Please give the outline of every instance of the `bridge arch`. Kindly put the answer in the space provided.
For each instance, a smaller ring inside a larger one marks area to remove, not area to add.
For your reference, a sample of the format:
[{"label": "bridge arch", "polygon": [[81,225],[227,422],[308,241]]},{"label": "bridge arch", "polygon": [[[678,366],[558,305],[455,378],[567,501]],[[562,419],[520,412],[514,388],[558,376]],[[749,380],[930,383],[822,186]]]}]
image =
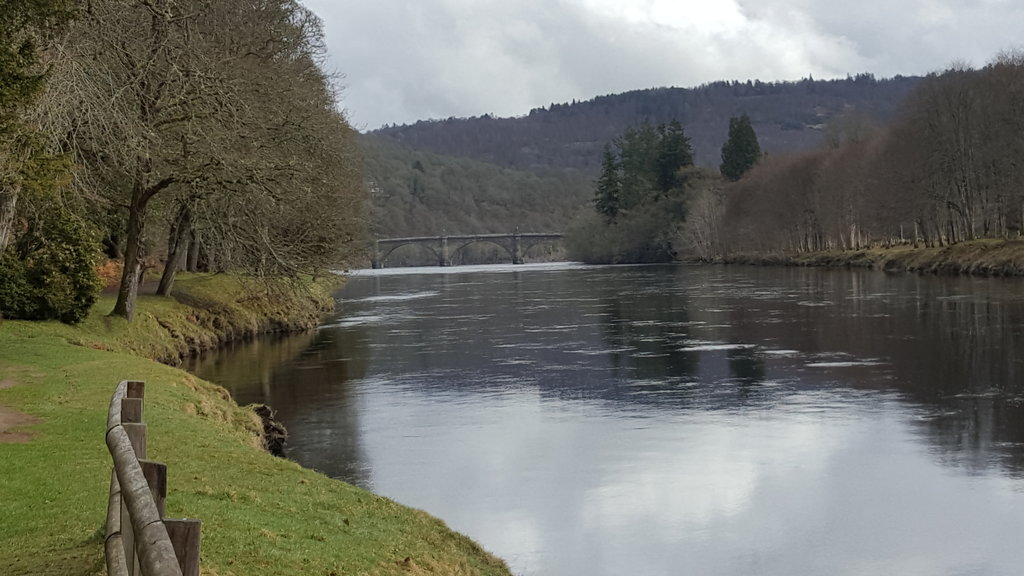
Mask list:
[{"label": "bridge arch", "polygon": [[[513,264],[524,264],[523,256],[533,247],[546,241],[561,239],[564,236],[560,233],[521,233],[517,231],[510,234],[489,234],[451,235],[378,239],[375,243],[371,262],[374,268],[382,267],[387,258],[397,249],[410,244],[423,246],[432,252],[440,266],[451,266],[451,255],[461,254],[467,246],[480,242],[490,243],[502,248],[510,255]],[[449,252],[449,240],[458,244],[453,252]]]},{"label": "bridge arch", "polygon": [[436,261],[440,262],[442,257],[441,252],[429,243],[410,240],[410,241],[394,244],[390,244],[385,248],[381,250],[379,254],[375,259],[380,262],[386,261],[391,254],[400,248],[407,246],[419,246],[428,250],[434,257]]},{"label": "bridge arch", "polygon": [[473,244],[490,244],[502,248],[512,262],[515,263],[515,255],[512,248],[496,239],[486,238],[474,238],[463,242],[454,249],[450,255],[450,261],[454,262],[457,256],[461,254],[464,249]]},{"label": "bridge arch", "polygon": [[537,246],[538,246],[561,239],[561,234],[557,238],[553,237],[541,238],[525,239],[521,240],[520,255],[521,259],[525,259],[530,250]]}]

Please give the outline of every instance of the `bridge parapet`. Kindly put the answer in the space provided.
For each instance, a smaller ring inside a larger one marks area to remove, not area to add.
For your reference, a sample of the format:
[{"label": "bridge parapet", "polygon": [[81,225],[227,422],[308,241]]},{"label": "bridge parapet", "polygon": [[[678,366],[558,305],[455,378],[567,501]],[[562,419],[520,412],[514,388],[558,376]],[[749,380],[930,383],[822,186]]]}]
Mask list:
[{"label": "bridge parapet", "polygon": [[[373,256],[371,262],[373,269],[381,268],[389,255],[399,247],[412,244],[424,246],[435,255],[439,266],[450,266],[454,255],[459,253],[468,245],[480,242],[486,242],[498,245],[508,252],[514,264],[523,264],[525,255],[536,244],[547,241],[560,240],[564,235],[560,233],[521,233],[517,231],[512,233],[464,234],[450,234],[446,235],[390,238],[382,238],[375,241]],[[452,240],[459,245],[452,251],[449,247]]]}]

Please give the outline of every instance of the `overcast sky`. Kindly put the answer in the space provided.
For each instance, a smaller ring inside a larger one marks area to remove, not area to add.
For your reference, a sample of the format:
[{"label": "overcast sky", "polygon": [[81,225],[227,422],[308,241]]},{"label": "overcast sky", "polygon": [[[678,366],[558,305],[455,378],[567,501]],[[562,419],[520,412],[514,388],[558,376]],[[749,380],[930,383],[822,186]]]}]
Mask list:
[{"label": "overcast sky", "polygon": [[330,70],[343,74],[343,105],[356,129],[367,130],[389,123],[410,123],[422,119],[483,115],[514,116],[554,103],[658,86],[690,87],[716,80],[797,80],[804,77],[828,78],[868,71],[880,77],[921,74],[939,70],[956,61],[982,66],[1001,50],[1024,45],[1024,0],[301,0],[324,20]]}]

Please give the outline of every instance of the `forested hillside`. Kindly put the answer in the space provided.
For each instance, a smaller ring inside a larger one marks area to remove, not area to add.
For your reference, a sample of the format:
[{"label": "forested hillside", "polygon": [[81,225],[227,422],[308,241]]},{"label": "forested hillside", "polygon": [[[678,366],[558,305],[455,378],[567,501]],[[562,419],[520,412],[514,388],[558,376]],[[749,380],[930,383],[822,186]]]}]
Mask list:
[{"label": "forested hillside", "polygon": [[645,121],[655,125],[677,120],[684,126],[693,146],[696,165],[717,168],[731,117],[749,114],[763,149],[769,155],[810,149],[837,137],[838,133],[889,120],[910,90],[922,80],[916,76],[880,80],[867,73],[840,80],[803,80],[796,82],[717,82],[694,88],[657,88],[597,97],[590,100],[535,109],[520,118],[483,117],[421,121],[411,125],[384,127],[373,134],[418,148],[449,155],[470,157],[508,167],[533,170],[554,167],[576,168],[595,175],[600,165],[602,147],[627,129]]},{"label": "forested hillside", "polygon": [[592,178],[577,171],[548,169],[530,172],[511,169],[468,158],[457,158],[414,149],[374,135],[364,135],[359,140],[365,155],[365,171],[371,196],[371,232],[378,237],[451,234],[512,232],[517,226],[522,232],[562,232],[578,211],[587,205],[592,195]]}]

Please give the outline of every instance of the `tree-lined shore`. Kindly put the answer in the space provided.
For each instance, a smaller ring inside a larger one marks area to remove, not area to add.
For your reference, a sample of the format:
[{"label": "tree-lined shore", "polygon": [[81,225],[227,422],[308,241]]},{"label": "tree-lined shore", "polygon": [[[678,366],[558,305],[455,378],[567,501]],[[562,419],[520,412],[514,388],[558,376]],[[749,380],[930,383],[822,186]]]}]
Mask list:
[{"label": "tree-lined shore", "polygon": [[938,247],[987,238],[1017,239],[1024,230],[1024,169],[1018,160],[1024,151],[1024,54],[1006,51],[980,70],[958,65],[942,73],[929,75],[910,95],[893,121],[885,125],[851,124],[824,148],[799,155],[769,157],[745,178],[723,192],[717,236],[718,254],[749,251],[786,251],[798,253],[902,245]]},{"label": "tree-lined shore", "polygon": [[[616,154],[605,153],[604,169],[595,182],[592,211],[577,224],[571,236],[571,255],[590,262],[666,261],[674,258],[703,261],[828,263],[847,260],[833,256],[836,252],[886,249],[943,248],[981,240],[1017,240],[1024,232],[1024,169],[1018,160],[1024,150],[1024,54],[1011,51],[1000,54],[980,70],[958,65],[922,79],[890,121],[884,124],[854,111],[833,120],[823,146],[799,153],[761,155],[750,121],[733,117],[719,172],[685,163],[676,165],[676,186],[669,190],[658,173],[659,151],[636,143],[637,129],[627,130],[616,142]],[[965,261],[966,249],[952,261],[924,267],[932,271],[971,273],[990,269],[986,263]],[[1017,274],[1014,264],[984,273]],[[735,139],[737,127],[744,126],[746,144]],[[631,166],[631,158],[643,156],[647,166]],[[663,202],[668,198],[676,199],[671,207]]]}]

